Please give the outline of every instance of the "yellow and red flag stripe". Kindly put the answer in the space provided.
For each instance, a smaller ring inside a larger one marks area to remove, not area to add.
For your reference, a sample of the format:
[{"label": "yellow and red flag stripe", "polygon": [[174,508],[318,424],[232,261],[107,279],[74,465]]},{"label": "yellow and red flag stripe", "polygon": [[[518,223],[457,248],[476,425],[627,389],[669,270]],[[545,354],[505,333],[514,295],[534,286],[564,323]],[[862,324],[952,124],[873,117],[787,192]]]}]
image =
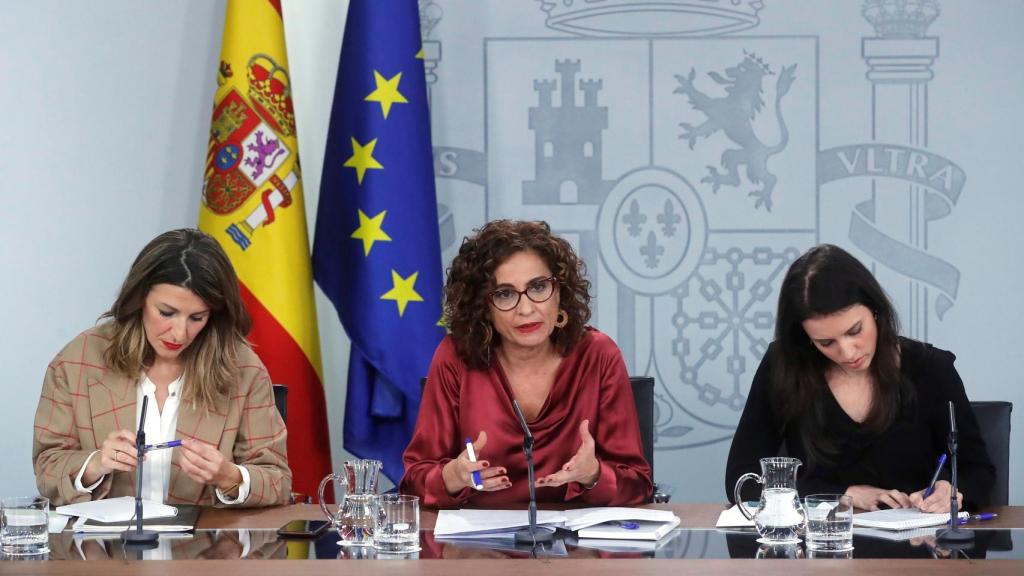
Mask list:
[{"label": "yellow and red flag stripe", "polygon": [[237,270],[245,303],[255,323],[249,338],[275,383],[288,386],[288,456],[293,475],[293,491],[314,495],[320,479],[331,472],[330,449],[302,185],[280,0],[228,0],[198,227],[218,239]]}]

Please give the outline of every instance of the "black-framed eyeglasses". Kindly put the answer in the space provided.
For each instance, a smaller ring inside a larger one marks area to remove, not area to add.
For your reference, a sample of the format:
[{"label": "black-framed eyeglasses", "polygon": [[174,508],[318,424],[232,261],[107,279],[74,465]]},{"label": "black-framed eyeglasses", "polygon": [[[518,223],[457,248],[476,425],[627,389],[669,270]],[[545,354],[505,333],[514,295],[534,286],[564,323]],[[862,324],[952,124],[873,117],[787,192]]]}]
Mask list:
[{"label": "black-framed eyeglasses", "polygon": [[520,291],[510,287],[499,288],[489,293],[488,298],[491,304],[500,311],[509,311],[515,309],[518,305],[522,295],[526,295],[533,303],[542,303],[550,299],[553,295],[558,281],[554,275],[546,278],[541,278],[530,281],[525,289]]}]

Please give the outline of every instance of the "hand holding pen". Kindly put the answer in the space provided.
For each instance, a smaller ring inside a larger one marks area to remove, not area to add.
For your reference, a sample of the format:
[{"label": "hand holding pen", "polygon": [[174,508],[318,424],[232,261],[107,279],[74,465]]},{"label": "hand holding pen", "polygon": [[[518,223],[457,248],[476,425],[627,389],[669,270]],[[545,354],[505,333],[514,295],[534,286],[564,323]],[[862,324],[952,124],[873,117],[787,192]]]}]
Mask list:
[{"label": "hand holding pen", "polygon": [[927,500],[934,491],[935,485],[940,475],[947,458],[947,454],[945,452],[940,455],[938,464],[928,487],[923,494],[923,498]]},{"label": "hand holding pen", "polygon": [[[938,480],[942,470],[947,460],[947,454],[943,453],[939,458],[936,469],[929,485],[926,489],[910,494],[911,503],[923,512],[934,513],[946,512],[948,509],[952,487],[950,483],[944,480]],[[957,492],[958,507],[962,507],[962,493]]]},{"label": "hand holding pen", "polygon": [[454,495],[469,487],[477,490],[490,491],[502,490],[511,487],[506,468],[500,467],[492,467],[490,462],[485,459],[477,460],[477,456],[481,455],[487,442],[487,432],[481,431],[475,441],[471,442],[467,441],[466,446],[456,458],[446,463],[442,469],[442,477],[447,493]]}]

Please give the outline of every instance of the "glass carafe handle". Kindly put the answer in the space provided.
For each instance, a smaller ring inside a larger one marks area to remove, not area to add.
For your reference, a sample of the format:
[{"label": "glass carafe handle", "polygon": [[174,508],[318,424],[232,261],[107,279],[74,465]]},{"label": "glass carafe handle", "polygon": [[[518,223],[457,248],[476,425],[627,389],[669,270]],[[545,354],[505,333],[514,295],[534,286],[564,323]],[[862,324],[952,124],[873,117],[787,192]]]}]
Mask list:
[{"label": "glass carafe handle", "polygon": [[739,509],[739,510],[747,520],[753,521],[754,515],[744,503],[741,497],[741,489],[746,480],[755,480],[758,484],[763,484],[763,480],[762,477],[755,473],[746,473],[738,479],[734,489],[734,501]]},{"label": "glass carafe handle", "polygon": [[340,510],[338,515],[333,514],[329,509],[325,501],[324,495],[324,491],[327,485],[331,480],[338,479],[341,481],[343,487],[347,490],[347,481],[345,476],[332,473],[324,477],[319,486],[317,493],[318,501],[323,512],[333,525],[335,525],[339,522]]}]

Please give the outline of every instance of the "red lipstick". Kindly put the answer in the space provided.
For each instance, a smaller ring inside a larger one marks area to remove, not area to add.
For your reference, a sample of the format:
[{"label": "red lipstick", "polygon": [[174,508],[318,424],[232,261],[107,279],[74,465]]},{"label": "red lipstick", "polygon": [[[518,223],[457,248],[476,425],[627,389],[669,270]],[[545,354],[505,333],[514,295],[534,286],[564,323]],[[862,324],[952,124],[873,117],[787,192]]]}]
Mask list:
[{"label": "red lipstick", "polygon": [[535,322],[518,326],[515,328],[518,332],[523,333],[531,333],[539,329],[543,324],[539,322]]},{"label": "red lipstick", "polygon": [[161,340],[161,342],[167,350],[176,351],[182,348],[184,344],[178,344],[171,342]]}]

